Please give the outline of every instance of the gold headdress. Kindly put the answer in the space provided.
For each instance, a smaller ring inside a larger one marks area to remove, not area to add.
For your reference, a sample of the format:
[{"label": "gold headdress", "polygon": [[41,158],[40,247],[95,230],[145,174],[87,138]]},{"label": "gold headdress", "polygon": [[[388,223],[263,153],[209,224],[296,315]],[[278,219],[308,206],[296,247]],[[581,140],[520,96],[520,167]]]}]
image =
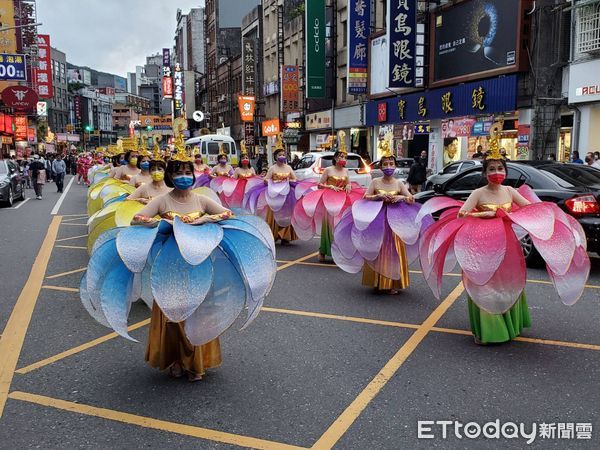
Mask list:
[{"label": "gold headdress", "polygon": [[120,151],[123,152],[133,151],[137,152],[139,147],[137,138],[122,138],[116,142],[118,146],[120,141],[121,142],[121,146]]},{"label": "gold headdress", "polygon": [[337,151],[345,155],[347,155],[345,140],[346,133],[344,131],[340,131],[338,134],[338,141],[339,145]]},{"label": "gold headdress", "polygon": [[284,144],[283,141],[283,136],[280,132],[277,136],[276,144],[275,145],[274,152],[281,150],[285,150]]},{"label": "gold headdress", "polygon": [[139,152],[140,157],[150,157],[151,155],[148,149],[148,144],[147,146],[148,140],[148,136],[146,133],[142,133],[140,137],[140,139],[141,143],[139,147],[140,149],[140,154]]},{"label": "gold headdress", "polygon": [[391,157],[395,157],[392,152],[391,147],[391,143],[393,139],[393,134],[392,132],[388,132],[384,137],[382,141],[379,143],[380,159],[382,158]]},{"label": "gold headdress", "polygon": [[245,142],[245,140],[241,140],[240,145],[240,156],[246,155],[246,156],[248,155],[247,148]]},{"label": "gold headdress", "polygon": [[153,138],[153,150],[151,158],[151,160],[156,161],[164,161],[164,160],[159,144],[160,140],[162,140],[162,136],[160,135],[153,135],[152,140]]},{"label": "gold headdress", "polygon": [[124,147],[124,144],[123,139],[118,139],[117,142],[116,146],[116,150],[114,156],[117,156],[122,153],[125,153],[126,151]]},{"label": "gold headdress", "polygon": [[174,120],[173,126],[173,130],[175,137],[174,141],[174,145],[176,153],[172,158],[173,161],[184,162],[193,162],[194,159],[189,150],[185,145],[184,137],[183,136],[183,132],[187,127],[187,123],[185,119],[178,118]]},{"label": "gold headdress", "polygon": [[119,150],[117,145],[115,144],[110,144],[107,149],[106,154],[106,156],[112,157],[117,155]]},{"label": "gold headdress", "polygon": [[500,134],[503,128],[504,122],[505,121],[501,120],[496,122],[491,126],[490,131],[489,145],[489,149],[485,157],[486,160],[503,160],[504,158],[500,152]]}]

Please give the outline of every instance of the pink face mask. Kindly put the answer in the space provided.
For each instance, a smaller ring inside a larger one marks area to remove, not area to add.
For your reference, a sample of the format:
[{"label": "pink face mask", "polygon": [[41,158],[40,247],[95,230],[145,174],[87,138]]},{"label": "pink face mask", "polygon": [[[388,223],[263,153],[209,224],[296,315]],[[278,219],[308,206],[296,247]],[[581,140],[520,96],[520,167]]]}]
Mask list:
[{"label": "pink face mask", "polygon": [[496,174],[492,174],[488,175],[488,181],[491,183],[498,184],[502,184],[506,177],[506,174],[504,173],[494,173]]}]

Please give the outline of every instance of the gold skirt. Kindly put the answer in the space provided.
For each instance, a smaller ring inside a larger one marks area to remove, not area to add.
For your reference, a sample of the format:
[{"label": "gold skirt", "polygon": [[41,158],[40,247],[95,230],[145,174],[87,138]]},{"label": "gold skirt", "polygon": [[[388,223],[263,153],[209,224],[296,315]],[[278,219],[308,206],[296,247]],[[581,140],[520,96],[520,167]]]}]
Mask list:
[{"label": "gold skirt", "polygon": [[170,322],[155,302],[153,306],[148,341],[145,358],[151,366],[163,370],[167,369],[174,363],[179,362],[185,370],[197,375],[204,375],[205,369],[217,367],[221,364],[221,356],[220,343],[218,338],[202,346],[193,346],[186,337],[183,323]]},{"label": "gold skirt", "polygon": [[286,227],[280,227],[275,220],[273,211],[267,207],[268,212],[267,213],[266,221],[270,228],[276,242],[279,239],[287,241],[294,241],[298,239],[298,237],[295,232],[292,226],[290,225]]},{"label": "gold skirt", "polygon": [[[400,279],[398,280],[387,278],[376,272],[367,264],[364,265],[362,283],[363,285],[373,287],[379,290],[398,290],[407,288],[409,285],[409,272],[405,246],[403,242],[394,234],[393,241],[399,258],[400,274]],[[384,252],[386,243],[385,240],[381,251]]]}]

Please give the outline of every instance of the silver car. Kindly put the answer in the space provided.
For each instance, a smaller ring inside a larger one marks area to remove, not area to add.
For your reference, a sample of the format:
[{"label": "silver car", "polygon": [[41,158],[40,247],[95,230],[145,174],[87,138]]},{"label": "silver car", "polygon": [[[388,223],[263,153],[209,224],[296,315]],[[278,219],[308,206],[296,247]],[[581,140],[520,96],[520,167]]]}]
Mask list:
[{"label": "silver car", "polygon": [[[396,158],[396,167],[394,175],[394,178],[399,179],[406,182],[410,169],[414,161],[414,158]],[[383,177],[383,173],[380,166],[380,161],[376,161],[371,164],[371,175],[372,179]]]},{"label": "silver car", "polygon": [[450,164],[445,167],[439,172],[427,178],[426,185],[426,191],[433,190],[435,185],[440,185],[455,175],[462,172],[480,165],[483,163],[479,160],[464,160],[462,161],[458,161]]}]

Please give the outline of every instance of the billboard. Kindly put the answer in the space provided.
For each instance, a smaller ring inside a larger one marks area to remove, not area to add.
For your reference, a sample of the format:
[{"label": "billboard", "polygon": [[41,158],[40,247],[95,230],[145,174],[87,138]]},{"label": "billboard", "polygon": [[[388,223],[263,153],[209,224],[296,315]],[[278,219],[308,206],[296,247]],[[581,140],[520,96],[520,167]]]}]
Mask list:
[{"label": "billboard", "polygon": [[255,100],[255,96],[244,96],[238,95],[238,106],[240,114],[241,120],[244,122],[254,122]]},{"label": "billboard", "polygon": [[306,22],[305,26],[306,46],[306,98],[325,98],[326,92],[326,62],[325,53],[326,49],[325,42],[325,23],[326,19],[325,8],[325,0],[312,0],[305,3],[305,18]]},{"label": "billboard", "polygon": [[347,89],[348,93],[357,95],[366,93],[368,81],[368,52],[369,38],[371,27],[371,2],[366,2],[363,0],[350,0],[348,7],[348,22],[347,26],[348,40],[347,62],[348,72],[348,78]]},{"label": "billboard", "polygon": [[256,95],[256,44],[253,38],[243,37],[242,58],[243,93],[247,95]]},{"label": "billboard", "polygon": [[83,69],[68,69],[67,74],[68,83],[77,83],[87,85],[91,85],[91,72],[87,70]]},{"label": "billboard", "polygon": [[389,71],[388,72],[389,64],[387,51],[388,47],[388,38],[386,34],[372,39],[370,45],[370,52],[369,56],[370,60],[369,81],[369,93],[371,96],[375,96],[383,94],[389,95],[388,87]]},{"label": "billboard", "polygon": [[21,54],[0,54],[0,80],[15,81],[27,81],[26,66],[26,56]]},{"label": "billboard", "polygon": [[430,72],[430,85],[439,85],[448,84],[522,70],[524,65],[521,61],[520,46],[526,39],[521,33],[524,4],[524,0],[467,0],[448,8],[444,8],[435,13],[432,22],[431,64],[434,68]]}]

